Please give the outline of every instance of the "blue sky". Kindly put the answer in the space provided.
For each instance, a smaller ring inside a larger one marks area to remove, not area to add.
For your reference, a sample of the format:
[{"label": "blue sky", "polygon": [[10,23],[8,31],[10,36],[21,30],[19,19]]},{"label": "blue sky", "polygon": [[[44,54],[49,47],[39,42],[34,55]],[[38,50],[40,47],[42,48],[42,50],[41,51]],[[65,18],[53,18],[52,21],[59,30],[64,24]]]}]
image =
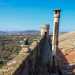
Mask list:
[{"label": "blue sky", "polygon": [[62,9],[61,10],[61,14],[60,25],[60,31],[75,31],[75,0],[0,0],[0,31],[11,31],[26,30],[39,30],[41,25],[43,25],[49,23],[50,23],[51,30],[52,32],[53,26],[53,9],[58,8]]}]

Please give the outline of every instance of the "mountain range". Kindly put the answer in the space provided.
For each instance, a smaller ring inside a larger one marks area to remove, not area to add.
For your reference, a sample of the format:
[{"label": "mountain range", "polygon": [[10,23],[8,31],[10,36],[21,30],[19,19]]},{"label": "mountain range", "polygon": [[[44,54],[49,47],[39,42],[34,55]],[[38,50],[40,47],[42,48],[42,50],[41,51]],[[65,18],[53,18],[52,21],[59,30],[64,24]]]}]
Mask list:
[{"label": "mountain range", "polygon": [[25,34],[29,35],[27,34],[34,35],[39,33],[39,31],[35,30],[27,30],[25,31],[0,31],[0,35],[27,35]]}]

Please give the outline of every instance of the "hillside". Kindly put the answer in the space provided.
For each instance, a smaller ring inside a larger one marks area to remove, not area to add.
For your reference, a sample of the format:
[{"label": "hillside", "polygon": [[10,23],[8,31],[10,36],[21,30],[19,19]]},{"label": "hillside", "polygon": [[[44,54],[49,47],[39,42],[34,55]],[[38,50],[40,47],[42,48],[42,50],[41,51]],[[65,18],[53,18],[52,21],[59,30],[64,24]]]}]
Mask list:
[{"label": "hillside", "polygon": [[[74,64],[75,64],[75,32],[68,32],[70,33],[66,33],[62,35],[60,35],[59,40],[59,47],[61,51],[61,52],[64,56],[66,60],[66,61],[63,59],[62,61],[65,63],[66,63],[67,60],[67,63]],[[63,61],[63,60],[64,60],[64,61]]]}]

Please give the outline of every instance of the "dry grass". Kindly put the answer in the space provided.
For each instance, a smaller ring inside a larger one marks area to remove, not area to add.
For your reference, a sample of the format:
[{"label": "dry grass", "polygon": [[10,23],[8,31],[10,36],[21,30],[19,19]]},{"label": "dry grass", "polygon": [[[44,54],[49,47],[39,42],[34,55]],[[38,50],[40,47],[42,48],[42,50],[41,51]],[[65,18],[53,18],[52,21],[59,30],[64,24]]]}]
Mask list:
[{"label": "dry grass", "polygon": [[68,32],[70,33],[66,33],[60,36],[59,39],[59,48],[67,61],[69,62],[67,63],[74,64],[75,64],[75,32]]}]

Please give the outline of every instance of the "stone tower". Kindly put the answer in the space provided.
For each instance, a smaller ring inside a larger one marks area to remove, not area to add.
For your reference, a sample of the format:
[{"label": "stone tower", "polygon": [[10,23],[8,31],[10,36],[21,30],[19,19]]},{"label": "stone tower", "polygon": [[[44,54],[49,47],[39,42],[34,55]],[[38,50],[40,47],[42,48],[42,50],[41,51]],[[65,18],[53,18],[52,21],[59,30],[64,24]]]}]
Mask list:
[{"label": "stone tower", "polygon": [[50,25],[48,24],[47,24],[41,27],[41,35],[42,37],[46,35],[48,38],[49,33],[49,29]]},{"label": "stone tower", "polygon": [[60,9],[55,9],[54,12],[54,25],[53,29],[54,27],[53,32],[53,36],[52,43],[52,47],[53,55],[56,55],[56,50],[58,50],[58,41],[59,29],[59,25],[60,13]]},{"label": "stone tower", "polygon": [[59,25],[60,13],[60,9],[56,9],[55,11],[54,9],[54,28],[53,33],[52,46],[52,62],[51,60],[52,64],[52,67],[56,69],[54,70],[53,68],[52,71],[54,72],[58,71],[57,70],[58,63],[56,53],[57,55],[58,45],[58,41],[59,29]]},{"label": "stone tower", "polygon": [[47,24],[42,27],[41,28],[41,32],[40,30],[41,34],[41,37],[43,37],[43,39],[41,43],[42,43],[42,47],[41,47],[40,52],[41,58],[40,56],[41,60],[43,66],[43,64],[46,65],[49,63],[50,59],[51,50],[49,49],[51,49],[50,46],[49,41],[50,43],[49,38],[49,24]]}]

